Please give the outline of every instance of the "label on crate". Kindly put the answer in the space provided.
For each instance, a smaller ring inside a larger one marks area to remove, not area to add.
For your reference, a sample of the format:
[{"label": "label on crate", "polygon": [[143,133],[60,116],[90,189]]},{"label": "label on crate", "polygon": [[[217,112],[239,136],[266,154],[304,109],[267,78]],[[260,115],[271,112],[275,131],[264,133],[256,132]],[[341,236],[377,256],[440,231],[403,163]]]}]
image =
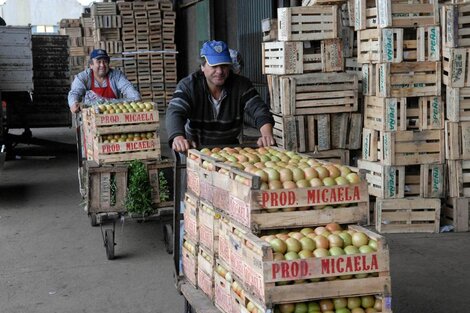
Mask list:
[{"label": "label on crate", "polygon": [[200,197],[205,200],[211,202],[212,202],[213,194],[213,189],[212,185],[203,179],[200,182]]},{"label": "label on crate", "polygon": [[200,193],[200,186],[199,177],[197,172],[187,168],[186,170],[187,176],[187,185],[188,189],[189,189],[197,195],[201,194]]},{"label": "label on crate", "polygon": [[441,170],[442,168],[438,165],[433,167],[432,168],[432,194],[435,195],[440,195],[440,194],[442,190],[441,186],[441,182],[443,181]]},{"label": "label on crate", "polygon": [[100,144],[100,152],[103,154],[109,154],[123,152],[128,152],[146,150],[152,150],[157,148],[157,144],[156,140],[143,140],[141,141],[122,142],[112,143],[106,143]]},{"label": "label on crate", "polygon": [[344,255],[320,258],[313,258],[300,260],[267,262],[265,273],[265,282],[273,282],[289,280],[294,280],[327,277],[341,275],[345,275],[361,273],[370,273],[388,270],[387,262],[384,262],[385,258],[377,253],[367,253],[365,254]]},{"label": "label on crate", "polygon": [[212,204],[217,208],[228,213],[229,213],[229,192],[225,190],[213,186]]},{"label": "label on crate", "polygon": [[192,213],[193,210],[187,210],[185,214],[184,215],[184,229],[190,239],[197,241],[197,225],[196,218]]},{"label": "label on crate", "polygon": [[182,256],[183,272],[190,282],[194,285],[196,285],[196,268],[195,259],[187,250],[183,249]]},{"label": "label on crate", "polygon": [[144,112],[128,113],[106,114],[102,114],[96,115],[96,126],[104,126],[106,125],[113,126],[117,124],[128,124],[143,123],[158,122],[158,114],[156,110],[151,112]]},{"label": "label on crate", "polygon": [[249,265],[245,265],[244,277],[244,281],[246,285],[250,287],[255,293],[256,294],[262,298],[264,298],[265,297],[264,292],[264,287],[263,276],[257,272],[253,270],[252,269]]},{"label": "label on crate", "polygon": [[218,255],[221,260],[227,264],[230,264],[230,251],[228,241],[227,242],[228,239],[224,231],[221,230],[221,232],[219,236],[218,245]]},{"label": "label on crate", "polygon": [[432,97],[431,102],[431,124],[433,129],[437,129],[441,128],[442,122],[441,102],[439,98],[440,97]]},{"label": "label on crate", "polygon": [[215,304],[221,308],[225,313],[231,312],[231,300],[230,293],[226,290],[222,284],[226,284],[228,282],[217,282],[215,285],[215,290],[214,294],[215,300]]},{"label": "label on crate", "polygon": [[197,273],[197,284],[200,289],[207,295],[211,298],[213,297],[212,282],[211,277],[205,273],[205,272],[200,269],[198,269]]},{"label": "label on crate", "polygon": [[293,207],[319,205],[328,204],[349,203],[365,201],[361,195],[361,191],[360,184],[354,184],[356,185],[338,186],[311,188],[305,188],[285,190],[260,191],[261,198],[259,204],[263,208],[276,208]]},{"label": "label on crate", "polygon": [[382,29],[382,58],[384,62],[390,63],[394,61],[394,53],[395,49],[394,44],[394,30],[392,29]]},{"label": "label on crate", "polygon": [[229,214],[238,222],[244,225],[245,226],[250,227],[250,209],[247,203],[231,195],[230,194],[229,203]]},{"label": "label on crate", "polygon": [[451,71],[450,76],[451,74],[452,83],[456,83],[463,79],[464,71],[464,57],[466,53],[466,49],[463,49],[464,53],[461,53],[462,50],[455,49],[452,53],[453,53],[453,59]]},{"label": "label on crate", "polygon": [[242,249],[241,244],[237,238],[234,238],[235,235],[230,235],[229,238],[229,245],[230,253],[229,251],[230,259],[230,266],[235,274],[239,277],[243,277],[244,270],[244,266],[242,254]]},{"label": "label on crate", "polygon": [[428,27],[428,60],[431,61],[440,61],[440,31],[439,26],[430,26],[432,27]]},{"label": "label on crate", "polygon": [[369,64],[364,64],[362,67],[362,93],[365,95],[370,95],[369,86]]},{"label": "label on crate", "polygon": [[387,98],[386,100],[385,98],[386,110],[386,117],[385,115],[386,123],[386,127],[388,131],[395,131],[397,130],[397,126],[398,110],[397,99],[395,98]]},{"label": "label on crate", "polygon": [[394,167],[386,167],[388,170],[385,174],[386,189],[384,190],[388,190],[388,194],[385,196],[392,198],[396,197],[397,189],[397,176],[396,178],[397,173],[397,169]]},{"label": "label on crate", "polygon": [[386,71],[387,67],[385,66],[388,64],[379,64],[381,65],[377,65],[378,69],[378,82],[379,86],[378,95],[381,96],[387,96],[386,77]]},{"label": "label on crate", "polygon": [[199,234],[200,238],[199,239],[202,245],[203,245],[207,248],[212,252],[214,252],[214,249],[213,245],[214,241],[214,237],[213,230],[205,225],[201,224],[200,225],[199,230]]}]

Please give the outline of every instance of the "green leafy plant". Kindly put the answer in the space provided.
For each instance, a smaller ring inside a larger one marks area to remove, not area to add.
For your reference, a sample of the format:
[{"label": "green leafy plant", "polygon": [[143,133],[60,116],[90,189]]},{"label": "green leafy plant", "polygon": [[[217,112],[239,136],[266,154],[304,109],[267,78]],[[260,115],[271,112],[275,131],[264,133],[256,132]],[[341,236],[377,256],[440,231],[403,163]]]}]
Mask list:
[{"label": "green leafy plant", "polygon": [[170,196],[170,194],[168,182],[165,176],[164,175],[163,171],[159,171],[159,197],[161,202],[164,202],[169,200]]},{"label": "green leafy plant", "polygon": [[147,169],[144,163],[138,160],[134,160],[129,164],[128,179],[128,190],[125,203],[126,207],[128,213],[135,213],[144,215],[149,214],[153,212],[152,203],[152,190],[149,179]]}]

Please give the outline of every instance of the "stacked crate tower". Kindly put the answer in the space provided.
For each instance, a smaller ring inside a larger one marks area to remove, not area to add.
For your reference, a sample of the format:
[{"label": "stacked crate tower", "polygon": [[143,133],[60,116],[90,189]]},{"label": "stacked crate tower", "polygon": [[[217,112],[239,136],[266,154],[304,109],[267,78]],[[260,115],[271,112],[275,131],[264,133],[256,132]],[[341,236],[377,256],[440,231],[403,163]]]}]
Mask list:
[{"label": "stacked crate tower", "polygon": [[[286,156],[293,158],[312,158],[307,155],[303,155],[277,148],[227,148],[212,149],[212,155],[207,149],[189,151],[187,161],[187,191],[184,197],[184,232],[182,252],[183,273],[189,283],[203,292],[222,313],[252,312],[307,312],[307,307],[323,306],[333,312],[333,305],[339,310],[352,297],[361,304],[361,299],[368,299],[377,306],[380,312],[391,312],[391,287],[388,248],[384,237],[357,225],[368,222],[369,198],[365,181],[345,186],[324,186],[311,188],[262,190],[261,177],[222,162],[219,157],[229,158],[236,157],[241,164],[246,157],[253,161],[257,160],[256,155],[268,154],[287,160]],[[370,254],[365,251],[360,255],[335,255],[332,251],[330,256],[309,253],[307,248],[294,247],[296,243],[310,241],[308,234],[334,221],[353,232],[362,232],[378,243],[378,249]],[[378,261],[372,268],[368,265],[336,267],[340,264],[351,264],[353,258]],[[325,207],[320,210],[312,209],[311,204],[322,206],[334,198],[339,207]],[[287,251],[280,246],[275,250],[272,240],[289,242]],[[340,273],[342,279],[333,279]],[[355,193],[354,200],[349,197]]]},{"label": "stacked crate tower", "polygon": [[263,73],[266,74],[270,91],[270,104],[276,123],[274,131],[275,138],[279,146],[286,149],[306,153],[311,153],[317,158],[332,158],[344,164],[349,164],[349,150],[360,149],[362,121],[361,115],[358,111],[358,99],[359,84],[357,74],[345,72],[346,56],[349,61],[353,54],[352,47],[349,40],[343,40],[345,29],[347,34],[354,36],[349,27],[343,25],[342,12],[337,5],[313,5],[299,7],[279,8],[277,21],[264,19],[262,27],[265,32],[262,47]]},{"label": "stacked crate tower", "polygon": [[442,23],[443,79],[447,104],[445,125],[446,139],[446,154],[448,174],[448,197],[442,213],[443,223],[453,225],[455,231],[469,231],[469,208],[468,204],[470,195],[470,139],[468,135],[470,130],[470,107],[469,103],[470,95],[470,78],[469,73],[470,63],[469,54],[470,50],[469,23],[470,4],[445,4],[442,8]]},{"label": "stacked crate tower", "polygon": [[438,6],[437,1],[415,1],[359,0],[354,3],[355,27],[358,32],[358,63],[362,64],[363,73],[362,82],[365,101],[363,139],[363,158],[358,163],[358,167],[365,173],[369,186],[369,194],[375,196],[375,221],[377,230],[382,233],[399,232],[439,232],[441,198],[445,197],[444,103],[441,97],[441,75],[440,32]]},{"label": "stacked crate tower", "polygon": [[80,19],[62,19],[60,22],[60,34],[69,36],[69,59],[70,80],[72,81],[77,73],[83,71],[84,65],[86,61],[87,52],[84,46],[84,38],[82,32],[82,28],[81,24]]},{"label": "stacked crate tower", "polygon": [[82,15],[80,18],[82,28],[83,36],[83,44],[85,52],[87,57],[84,61],[83,67],[87,68],[88,66],[88,57],[94,48],[93,26],[93,20],[90,13],[82,13]]}]

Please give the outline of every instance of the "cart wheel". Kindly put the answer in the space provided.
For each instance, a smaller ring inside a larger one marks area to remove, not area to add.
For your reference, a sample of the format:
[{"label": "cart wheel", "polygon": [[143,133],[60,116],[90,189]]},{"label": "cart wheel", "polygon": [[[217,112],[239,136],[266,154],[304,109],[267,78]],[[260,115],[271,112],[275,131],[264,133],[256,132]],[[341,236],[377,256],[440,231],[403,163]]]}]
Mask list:
[{"label": "cart wheel", "polygon": [[165,224],[163,230],[164,241],[167,253],[170,254],[174,253],[173,252],[173,233],[172,226],[169,224]]},{"label": "cart wheel", "polygon": [[89,214],[90,222],[91,226],[94,227],[98,226],[99,225],[97,221],[97,218],[95,213],[91,213]]},{"label": "cart wheel", "polygon": [[109,229],[105,230],[105,243],[104,243],[106,251],[107,259],[110,260],[114,259],[114,233],[112,229]]}]

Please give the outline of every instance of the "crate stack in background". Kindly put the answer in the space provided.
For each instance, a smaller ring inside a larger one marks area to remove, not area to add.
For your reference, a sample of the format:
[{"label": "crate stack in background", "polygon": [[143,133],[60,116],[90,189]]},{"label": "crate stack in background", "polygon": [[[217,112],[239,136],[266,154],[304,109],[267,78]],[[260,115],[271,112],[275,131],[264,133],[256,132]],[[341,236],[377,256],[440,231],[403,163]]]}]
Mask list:
[{"label": "crate stack in background", "polygon": [[[160,6],[162,14],[162,37],[163,49],[167,51],[176,51],[175,38],[176,14],[173,10],[172,2],[161,2]],[[170,101],[176,88],[177,80],[177,71],[176,54],[172,53],[167,53],[163,55],[164,80],[165,88],[165,106],[168,106],[169,101]]]},{"label": "crate stack in background", "polygon": [[84,38],[80,19],[62,19],[59,24],[60,26],[59,34],[69,36],[69,48],[70,76],[71,82],[77,73],[83,71],[86,60],[88,54],[86,49],[84,46]]},{"label": "crate stack in background", "polygon": [[470,4],[443,4],[441,13],[442,23],[443,81],[447,107],[446,108],[445,134],[446,142],[446,158],[448,173],[448,197],[442,211],[443,224],[453,225],[455,231],[469,231],[469,209],[470,185],[470,139],[468,135],[470,131],[470,107],[469,103],[470,95],[470,79],[469,75],[470,61],[469,57],[470,47],[468,16],[470,12]]},{"label": "crate stack in background", "polygon": [[[313,153],[316,158],[332,158],[344,164],[349,164],[349,150],[360,149],[362,121],[361,115],[358,111],[359,105],[359,83],[357,74],[345,72],[345,56],[351,57],[353,53],[350,48],[345,49],[342,32],[343,24],[341,11],[338,5],[314,5],[301,7],[279,8],[277,24],[272,20],[263,20],[262,25],[264,34],[262,48],[263,72],[267,77],[270,94],[271,111],[273,112],[276,124],[274,130],[275,138],[279,146],[289,150],[307,153]],[[354,36],[354,31],[348,34]],[[346,40],[348,46],[350,41]]]},{"label": "crate stack in background", "polygon": [[91,6],[91,15],[93,26],[94,47],[106,50],[111,58],[110,67],[118,69],[122,69],[122,64],[121,55],[122,51],[121,28],[121,16],[117,14],[117,5],[113,2],[106,2],[100,3],[94,2]]},{"label": "crate stack in background", "polygon": [[[350,181],[348,185],[325,186],[285,189],[279,186],[274,187],[276,176],[270,168],[264,172],[272,174],[267,177],[263,172],[261,163],[271,166],[279,159],[288,164],[304,164],[296,169],[326,167],[333,173],[335,167],[347,171],[345,167],[313,159],[309,156],[277,148],[221,148],[189,150],[187,161],[187,192],[184,198],[184,232],[182,252],[183,272],[189,282],[199,289],[224,313],[241,312],[278,312],[281,307],[281,312],[307,312],[307,307],[322,306],[333,309],[335,303],[338,308],[349,301],[352,307],[368,301],[367,307],[377,305],[378,311],[391,313],[391,283],[389,269],[389,253],[385,238],[359,225],[368,223],[369,213],[369,199],[366,182]],[[321,243],[330,242],[327,235],[339,224],[352,233],[367,237],[371,246],[362,248],[362,255],[354,247],[345,248],[344,253],[339,246],[352,245],[348,239],[340,239],[337,246],[328,248]],[[361,266],[352,265],[353,259],[365,261]],[[369,261],[377,263],[371,267]]]},{"label": "crate stack in background", "polygon": [[90,13],[82,13],[82,15],[80,18],[82,28],[83,36],[83,44],[87,57],[84,66],[87,67],[88,61],[88,57],[94,48],[95,44],[93,33],[93,20]]},{"label": "crate stack in background", "polygon": [[358,162],[358,166],[364,173],[369,185],[369,194],[375,196],[375,219],[376,229],[381,233],[400,232],[439,232],[441,200],[445,195],[444,104],[441,94],[441,76],[440,31],[438,5],[436,1],[393,1],[379,0],[375,1],[357,0],[354,10],[358,44],[358,63],[362,64],[363,75],[362,82],[365,102],[362,152],[364,157]]}]

